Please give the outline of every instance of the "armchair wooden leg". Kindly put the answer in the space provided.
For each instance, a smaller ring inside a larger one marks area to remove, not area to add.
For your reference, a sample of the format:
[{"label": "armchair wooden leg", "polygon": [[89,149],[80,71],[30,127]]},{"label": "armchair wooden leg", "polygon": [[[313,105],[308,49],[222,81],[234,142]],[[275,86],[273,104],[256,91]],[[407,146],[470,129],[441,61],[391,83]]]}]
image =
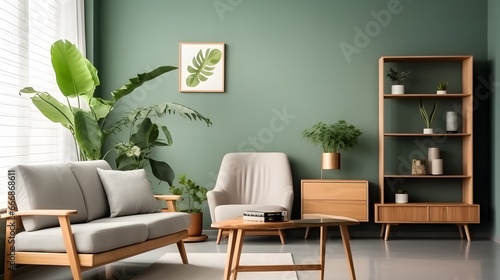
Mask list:
[{"label": "armchair wooden leg", "polygon": [[221,229],[219,229],[218,232],[216,242],[216,244],[220,244],[221,238],[222,238],[222,234],[223,230]]}]

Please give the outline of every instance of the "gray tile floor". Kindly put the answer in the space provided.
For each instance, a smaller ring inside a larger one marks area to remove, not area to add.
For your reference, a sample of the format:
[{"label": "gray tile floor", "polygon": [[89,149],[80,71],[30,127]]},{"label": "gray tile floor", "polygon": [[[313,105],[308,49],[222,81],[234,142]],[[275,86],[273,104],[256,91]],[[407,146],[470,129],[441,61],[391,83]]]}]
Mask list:
[{"label": "gray tile floor", "polygon": [[[469,280],[495,280],[500,279],[500,244],[487,240],[474,240],[470,242],[458,239],[419,239],[395,238],[386,242],[380,239],[370,239],[352,238],[351,243],[353,256],[357,279],[362,280]],[[277,237],[246,237],[242,252],[267,252],[271,253],[286,252],[292,253],[295,263],[318,263],[319,246],[318,237],[313,235],[306,241],[301,235],[288,236],[287,244],[281,245]],[[112,277],[107,279],[125,280],[133,278],[166,252],[177,252],[176,246],[172,245],[133,257],[116,263],[112,265]],[[333,236],[328,238],[326,261],[326,279],[350,279],[341,240],[337,237]],[[35,279],[40,280],[68,280],[72,278],[68,268],[56,267],[31,267],[16,273],[15,280]],[[212,235],[208,241],[199,243],[185,243],[189,258],[189,252],[225,252],[227,248],[225,239],[220,245],[216,245]],[[105,279],[105,268],[98,268],[84,272],[85,280]],[[298,272],[299,279],[318,279],[318,272]],[[164,279],[174,279],[168,276]]]}]

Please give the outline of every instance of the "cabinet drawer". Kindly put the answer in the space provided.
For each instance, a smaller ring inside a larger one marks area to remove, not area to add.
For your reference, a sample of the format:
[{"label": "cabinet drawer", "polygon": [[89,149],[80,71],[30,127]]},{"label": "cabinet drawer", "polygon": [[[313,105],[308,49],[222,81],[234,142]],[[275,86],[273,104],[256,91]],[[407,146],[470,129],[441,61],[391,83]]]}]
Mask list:
[{"label": "cabinet drawer", "polygon": [[377,206],[376,209],[377,222],[407,223],[410,222],[428,222],[428,207],[424,206]]},{"label": "cabinet drawer", "polygon": [[479,206],[430,206],[430,222],[458,222],[479,223]]},{"label": "cabinet drawer", "polygon": [[354,200],[367,201],[368,194],[367,191],[367,183],[363,182],[336,182],[332,183],[314,182],[308,182],[302,184],[302,198],[306,200],[306,199],[310,199],[349,200]]},{"label": "cabinet drawer", "polygon": [[367,206],[366,202],[360,201],[344,201],[322,200],[304,200],[302,207],[302,214],[319,214],[341,216],[347,217],[354,218],[362,222],[368,221],[368,213]]}]

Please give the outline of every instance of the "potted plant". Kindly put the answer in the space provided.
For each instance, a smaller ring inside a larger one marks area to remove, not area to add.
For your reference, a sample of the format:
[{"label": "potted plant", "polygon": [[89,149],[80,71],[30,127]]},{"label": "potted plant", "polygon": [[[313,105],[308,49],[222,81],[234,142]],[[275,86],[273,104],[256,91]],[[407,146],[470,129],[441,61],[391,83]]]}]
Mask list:
[{"label": "potted plant", "polygon": [[323,151],[322,169],[340,169],[340,150],[346,150],[353,147],[358,144],[358,140],[362,132],[353,125],[348,123],[344,120],[340,120],[336,123],[332,124],[326,124],[322,122],[318,122],[310,128],[303,131],[303,137],[309,140],[314,145],[320,146]]},{"label": "potted plant", "polygon": [[403,189],[397,189],[395,193],[395,202],[398,203],[408,203],[408,192]]},{"label": "potted plant", "polygon": [[[19,93],[32,95],[31,99],[33,103],[45,117],[55,123],[59,123],[71,132],[74,140],[77,155],[79,160],[92,160],[105,158],[113,148],[117,153],[116,162],[117,169],[123,170],[140,169],[149,164],[153,175],[158,179],[172,185],[175,176],[174,172],[168,163],[150,157],[150,150],[157,146],[170,146],[173,142],[171,135],[166,125],[158,125],[152,121],[156,118],[177,114],[189,120],[197,120],[206,122],[207,126],[211,126],[211,121],[196,111],[183,105],[172,102],[164,102],[149,106],[138,107],[125,113],[117,121],[110,117],[114,107],[125,97],[145,83],[171,71],[176,70],[177,66],[160,66],[150,72],[139,74],[121,87],[111,92],[111,99],[104,99],[93,95],[100,83],[97,69],[81,53],[74,44],[66,40],[59,40],[54,42],[50,49],[52,65],[55,72],[57,83],[61,92],[66,98],[66,104],[59,101],[48,92],[38,91],[31,87],[23,88]],[[129,127],[128,139],[120,140],[115,134]],[[107,151],[103,151],[107,141],[111,148]]]},{"label": "potted plant", "polygon": [[442,81],[438,83],[437,88],[437,94],[445,94],[447,93],[448,83],[449,82],[446,82]]},{"label": "potted plant", "polygon": [[183,241],[187,242],[202,241],[207,239],[207,236],[202,234],[203,224],[203,217],[202,206],[207,200],[207,188],[199,185],[187,177],[186,174],[181,174],[178,181],[180,186],[171,185],[169,189],[172,194],[182,196],[176,203],[177,211],[185,212],[190,214],[190,225],[188,228],[188,238]]},{"label": "potted plant", "polygon": [[408,77],[411,72],[411,70],[406,70],[400,71],[391,67],[387,76],[388,77],[392,80],[393,84],[391,88],[391,93],[394,94],[404,94],[404,83],[403,85],[404,80]]},{"label": "potted plant", "polygon": [[423,131],[424,134],[431,134],[433,133],[433,129],[430,127],[436,112],[437,106],[438,103],[436,101],[435,103],[430,114],[428,114],[423,104],[422,99],[420,99],[419,103],[419,107],[420,113],[424,121],[425,125],[425,127]]}]

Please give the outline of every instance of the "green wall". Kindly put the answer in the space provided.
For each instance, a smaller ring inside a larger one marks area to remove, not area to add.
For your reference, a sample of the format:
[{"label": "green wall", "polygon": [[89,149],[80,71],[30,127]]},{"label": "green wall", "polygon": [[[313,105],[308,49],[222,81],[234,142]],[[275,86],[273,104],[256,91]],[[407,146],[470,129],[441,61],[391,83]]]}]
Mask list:
[{"label": "green wall", "polygon": [[[342,172],[324,171],[325,178],[365,179],[370,181],[370,202],[378,202],[378,58],[383,55],[456,55],[469,54],[474,56],[474,78],[487,76],[487,0],[425,0],[415,1],[379,0],[373,1],[307,0],[167,0],[99,0],[88,6],[93,19],[91,31],[93,58],[101,79],[100,94],[105,95],[124,84],[128,78],[161,65],[178,65],[178,42],[222,42],[226,44],[225,93],[182,93],[178,91],[177,72],[170,73],[140,89],[116,108],[115,117],[121,112],[143,105],[167,101],[174,101],[194,108],[212,120],[214,126],[206,127],[202,122],[192,122],[172,115],[162,120],[171,130],[174,140],[173,147],[157,150],[156,157],[167,160],[178,174],[185,173],[197,182],[210,188],[214,185],[221,159],[228,152],[253,150],[262,151],[280,151],[288,154],[292,168],[296,196],[293,217],[300,216],[300,179],[320,178],[320,150],[302,139],[301,132],[318,121],[333,122],[343,118],[363,131],[359,146],[343,153]],[[482,204],[482,225],[472,227],[473,231],[487,231],[489,220],[491,171],[488,163],[476,156],[478,175],[475,193],[476,202]],[[474,122],[488,122],[489,100],[478,100]],[[475,137],[476,154],[489,155],[489,140]],[[371,223],[360,226],[359,230],[378,230],[378,226]],[[453,226],[433,226],[432,230],[457,231]],[[412,226],[411,231],[429,231],[429,225]],[[155,192],[166,192],[166,186],[155,183]],[[205,228],[209,228],[210,218],[206,207]],[[373,206],[370,204],[370,215],[373,222]]]},{"label": "green wall", "polygon": [[[496,81],[500,80],[498,69],[500,69],[500,35],[498,35],[497,28],[500,24],[500,20],[497,15],[500,13],[500,6],[498,1],[490,0],[488,2],[488,60],[491,65],[491,75],[489,81],[490,82],[493,99],[494,108],[500,108],[500,99],[493,94],[496,93]],[[499,243],[500,243],[500,176],[493,171],[493,193],[492,198],[493,212],[492,235],[492,239]],[[493,110],[493,140],[495,144],[500,142],[500,112]],[[494,144],[493,153],[493,170],[498,170],[498,166],[500,165],[500,149]]]}]

